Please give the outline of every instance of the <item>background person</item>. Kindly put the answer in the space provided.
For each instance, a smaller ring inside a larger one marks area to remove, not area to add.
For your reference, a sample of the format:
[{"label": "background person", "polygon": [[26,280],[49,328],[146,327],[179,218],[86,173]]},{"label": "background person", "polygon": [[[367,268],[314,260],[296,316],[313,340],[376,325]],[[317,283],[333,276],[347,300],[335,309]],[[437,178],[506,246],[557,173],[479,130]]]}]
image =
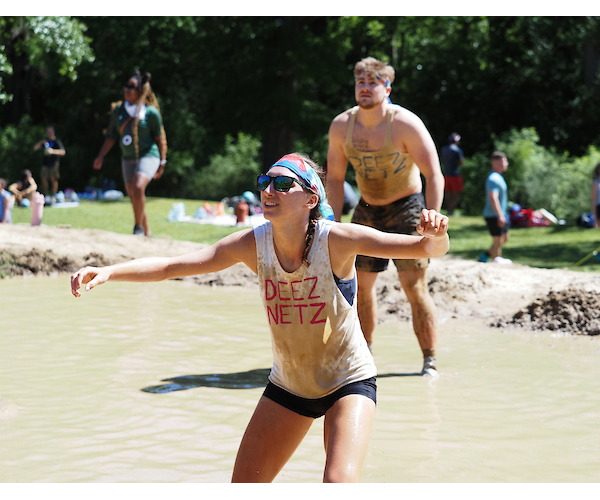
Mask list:
[{"label": "background person", "polygon": [[132,203],[135,220],[133,234],[151,236],[145,205],[146,201],[145,191],[151,179],[159,179],[162,175],[166,164],[167,142],[157,99],[150,85],[151,73],[141,74],[138,70],[124,86],[124,101],[114,102],[105,140],[98,155],[93,164],[93,168],[97,170],[101,169],[104,158],[118,139],[122,156],[122,172],[127,193]]},{"label": "background person", "polygon": [[591,207],[594,218],[594,227],[599,229],[600,225],[599,223],[600,219],[600,163],[598,163],[594,169],[593,173],[592,186]]},{"label": "background person", "polygon": [[[31,171],[25,168],[22,172],[20,180],[10,185],[8,189],[14,196],[18,206],[29,206],[37,189],[37,184],[33,178]],[[27,199],[27,203],[23,201]]]},{"label": "background person", "polygon": [[464,158],[464,154],[462,150],[458,145],[462,137],[458,133],[454,132],[448,138],[448,144],[441,149],[441,159],[443,167],[443,172],[445,184],[444,189],[444,197],[448,215],[452,216],[460,201],[460,193],[465,189],[459,167],[463,164]]},{"label": "background person", "polygon": [[[361,197],[352,217],[352,222],[373,227],[386,232],[404,234],[415,234],[422,209],[427,208],[439,211],[442,203],[444,182],[435,145],[431,136],[420,118],[407,109],[390,103],[388,99],[395,73],[393,68],[385,63],[370,57],[357,62],[354,70],[356,106],[337,116],[330,126],[329,137],[327,185],[336,220],[340,220],[344,198],[344,182],[349,161],[356,172],[356,181]],[[437,336],[437,314],[434,302],[429,294],[426,278],[427,259],[394,259],[400,282],[411,306],[414,330],[424,357],[422,375],[437,375],[435,356]],[[386,269],[389,260],[362,256],[357,257],[358,279],[359,283],[358,308],[361,325],[368,344],[372,344],[377,318],[376,282],[378,274]],[[424,198],[421,173],[426,181],[426,190]]]},{"label": "background person", "polygon": [[359,482],[372,427],[376,401],[376,367],[360,328],[356,307],[355,255],[359,253],[387,258],[417,258],[443,255],[448,251],[447,217],[432,210],[422,210],[417,236],[387,234],[367,227],[354,224],[338,224],[323,217],[333,218],[319,174],[321,169],[305,157],[293,154],[284,156],[256,181],[267,223],[255,228],[231,234],[213,245],[183,256],[171,258],[147,258],[101,268],[85,267],[71,276],[72,293],[77,298],[83,285],[86,291],[107,281],[156,281],[219,271],[242,261],[258,276],[259,287],[272,335],[273,363],[268,383],[243,436],[235,463],[232,480],[236,482],[272,482],[302,441],[316,418],[324,416],[324,439],[326,459],[324,482]]},{"label": "background person", "polygon": [[509,221],[507,213],[508,203],[508,193],[507,184],[503,176],[509,165],[506,155],[502,152],[494,152],[491,157],[492,172],[488,175],[485,183],[486,195],[486,200],[483,212],[489,231],[493,239],[491,248],[486,252],[480,255],[479,261],[486,262],[491,258],[495,263],[511,264],[512,260],[502,258],[502,247],[508,240],[508,236]]},{"label": "background person", "polygon": [[56,195],[58,191],[58,181],[60,177],[60,158],[66,155],[66,151],[61,140],[56,137],[53,125],[46,128],[46,138],[39,141],[35,144],[33,149],[37,151],[44,147],[44,153],[43,164],[40,172],[43,194],[52,197],[52,202],[56,202]]},{"label": "background person", "polygon": [[14,197],[10,192],[5,189],[7,182],[5,178],[0,178],[0,223],[11,223],[12,208],[14,203]]}]

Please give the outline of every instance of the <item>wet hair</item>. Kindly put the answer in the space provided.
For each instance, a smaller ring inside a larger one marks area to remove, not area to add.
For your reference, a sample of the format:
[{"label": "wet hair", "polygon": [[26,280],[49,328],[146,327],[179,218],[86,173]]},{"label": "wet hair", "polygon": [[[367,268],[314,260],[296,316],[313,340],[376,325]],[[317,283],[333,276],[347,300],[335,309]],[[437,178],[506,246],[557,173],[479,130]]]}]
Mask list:
[{"label": "wet hair", "polygon": [[506,158],[506,154],[502,152],[498,151],[495,151],[491,156],[491,160],[501,160],[505,158]]},{"label": "wet hair", "polygon": [[372,57],[367,57],[356,63],[354,70],[354,76],[358,77],[360,73],[365,72],[372,72],[377,74],[381,74],[388,78],[391,86],[395,78],[395,70],[388,63],[380,61]]},{"label": "wet hair", "polygon": [[[147,72],[142,74],[139,70],[137,70],[129,79],[135,79],[137,83],[137,91],[140,92],[140,97],[138,102],[153,106],[160,112],[160,108],[156,96],[152,90],[150,83],[151,78],[151,74]],[[136,159],[139,159],[139,139],[138,135],[139,115],[137,115],[134,120],[132,127],[133,142],[134,144],[136,155]],[[167,141],[164,126],[161,126],[161,140],[164,146],[165,153],[167,148]],[[124,102],[121,100],[111,104],[111,112],[118,106]]]},{"label": "wet hair", "polygon": [[593,172],[593,179],[599,179],[600,177],[600,163],[598,163],[594,169]]}]

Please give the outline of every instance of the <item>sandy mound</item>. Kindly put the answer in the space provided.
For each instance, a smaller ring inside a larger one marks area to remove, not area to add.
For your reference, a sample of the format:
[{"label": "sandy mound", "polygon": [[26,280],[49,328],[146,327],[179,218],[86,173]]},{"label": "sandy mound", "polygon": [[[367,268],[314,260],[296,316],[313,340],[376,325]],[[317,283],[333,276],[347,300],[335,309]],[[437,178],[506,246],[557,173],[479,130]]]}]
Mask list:
[{"label": "sandy mound", "polygon": [[587,292],[579,290],[569,289],[558,292],[551,291],[547,297],[538,299],[519,311],[512,318],[500,319],[490,326],[504,327],[509,325],[522,327],[531,330],[538,330],[561,331],[577,334],[600,335],[600,294],[596,292]]},{"label": "sandy mound", "polygon": [[[557,330],[578,334],[599,335],[600,274],[532,268],[525,266],[473,262],[446,256],[432,261],[428,273],[429,290],[437,306],[440,319],[457,318],[480,318],[496,327],[521,327],[533,330]],[[205,245],[163,238],[146,238],[97,230],[81,230],[44,226],[34,227],[24,224],[13,225],[0,225],[0,277],[30,274],[70,273],[87,265],[106,265],[146,256],[170,256],[191,252]],[[381,322],[393,320],[410,321],[411,310],[397,278],[394,267],[391,263],[387,270],[380,274],[377,283],[379,318]],[[244,286],[258,289],[257,277],[241,263],[224,271],[189,278],[200,285],[217,286]]]}]

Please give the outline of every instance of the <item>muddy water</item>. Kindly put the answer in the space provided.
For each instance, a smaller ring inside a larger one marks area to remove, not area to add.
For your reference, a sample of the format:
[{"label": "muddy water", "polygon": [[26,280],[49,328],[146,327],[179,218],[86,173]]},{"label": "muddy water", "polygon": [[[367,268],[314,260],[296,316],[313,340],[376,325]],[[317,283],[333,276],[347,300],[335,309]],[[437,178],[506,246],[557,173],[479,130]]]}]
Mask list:
[{"label": "muddy water", "polygon": [[[235,288],[213,290],[183,282],[147,284],[107,284],[77,299],[70,297],[68,279],[59,277],[0,280],[0,482],[228,482],[241,436],[264,386],[271,360],[270,342],[258,294]],[[371,442],[362,477],[363,482],[445,483],[468,482],[597,482],[600,478],[600,362],[600,339],[491,329],[479,324],[442,319],[438,355],[442,376],[433,382],[414,375],[420,367],[420,354],[408,323],[381,324],[376,334],[375,356],[379,372],[379,401]],[[322,420],[317,421],[277,482],[320,482],[323,468]]]}]

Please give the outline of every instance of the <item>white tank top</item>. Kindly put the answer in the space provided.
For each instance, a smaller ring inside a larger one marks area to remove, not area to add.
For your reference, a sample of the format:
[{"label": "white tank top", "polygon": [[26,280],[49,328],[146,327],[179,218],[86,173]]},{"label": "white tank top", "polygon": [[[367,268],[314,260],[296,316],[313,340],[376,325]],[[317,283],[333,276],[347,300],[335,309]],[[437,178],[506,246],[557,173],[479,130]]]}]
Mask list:
[{"label": "white tank top", "polygon": [[274,250],[272,227],[270,221],[254,229],[257,252],[259,286],[272,335],[273,365],[269,377],[272,383],[295,395],[310,399],[321,398],[350,383],[376,376],[376,367],[361,330],[356,307],[356,299],[351,306],[339,289],[335,281],[330,262],[328,238],[330,228],[335,222],[321,219],[317,222],[313,243],[307,259],[311,265],[304,263],[294,273],[288,273],[282,268]]}]

